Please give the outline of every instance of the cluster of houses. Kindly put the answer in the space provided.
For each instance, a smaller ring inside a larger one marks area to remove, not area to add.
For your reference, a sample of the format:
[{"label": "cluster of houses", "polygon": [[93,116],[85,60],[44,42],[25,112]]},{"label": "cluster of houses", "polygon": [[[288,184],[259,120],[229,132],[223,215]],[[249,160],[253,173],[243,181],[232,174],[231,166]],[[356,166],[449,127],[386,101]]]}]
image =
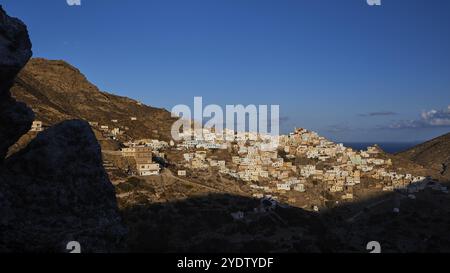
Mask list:
[{"label": "cluster of houses", "polygon": [[[370,147],[365,151],[356,151],[341,144],[337,144],[326,139],[313,132],[300,128],[289,134],[278,137],[276,150],[270,146],[272,136],[262,136],[257,133],[247,132],[236,132],[226,129],[219,134],[210,129],[203,129],[201,138],[192,139],[193,131],[188,131],[179,134],[182,140],[176,144],[153,139],[144,139],[126,142],[120,152],[123,157],[134,158],[136,165],[136,174],[140,176],[160,175],[160,165],[152,160],[156,157],[165,159],[164,149],[173,148],[183,153],[183,162],[177,162],[184,168],[178,170],[178,176],[187,176],[187,169],[196,170],[206,170],[215,169],[220,173],[248,183],[253,192],[253,196],[262,198],[268,194],[291,192],[303,193],[308,191],[312,181],[321,181],[327,191],[334,194],[341,194],[343,200],[352,200],[354,186],[360,185],[363,178],[377,180],[376,186],[384,191],[405,190],[412,193],[427,188],[429,180],[423,177],[399,173],[393,170],[391,160],[382,157],[380,151],[377,147]],[[121,126],[113,127],[95,122],[88,122],[91,126],[95,127],[113,139],[125,133],[129,128]],[[227,160],[211,156],[210,150],[226,150],[232,156]],[[34,120],[31,131],[36,132],[43,131],[43,122]],[[445,192],[449,191],[438,184],[432,188]],[[302,164],[295,161],[300,158],[309,162]],[[137,117],[130,117],[130,121],[136,121]],[[111,120],[112,124],[118,123],[118,120]]]},{"label": "cluster of houses", "polygon": [[[292,134],[279,136],[278,149],[266,149],[267,142],[256,133],[234,133],[233,138],[230,133],[226,132],[224,137],[211,132],[203,132],[205,137],[201,140],[191,140],[189,132],[185,140],[177,145],[178,150],[189,150],[183,154],[184,162],[184,167],[197,170],[215,168],[221,173],[249,183],[255,192],[254,197],[263,196],[268,193],[295,191],[301,193],[306,192],[311,181],[321,181],[330,193],[341,194],[343,200],[352,200],[354,186],[361,184],[361,178],[371,178],[380,182],[376,184],[386,191],[392,191],[406,188],[411,185],[427,179],[409,174],[400,174],[393,170],[391,160],[383,158],[378,147],[370,147],[365,151],[356,151],[341,144],[337,144],[328,140],[314,132],[303,129],[296,129]],[[208,157],[208,149],[227,149],[233,155],[229,161],[212,159]],[[311,164],[292,164],[299,158],[309,160]],[[279,155],[282,150],[284,156]],[[258,186],[262,184],[266,186]]]},{"label": "cluster of houses", "polygon": [[[190,140],[191,134],[187,133],[184,141],[177,145],[179,150],[185,149],[190,151],[183,154],[184,162],[184,167],[192,169],[216,169],[221,173],[249,183],[251,188],[256,191],[262,190],[266,193],[276,191],[285,191],[292,190],[300,192],[306,192],[306,180],[299,177],[299,168],[291,162],[286,160],[280,156],[277,150],[270,147],[271,140],[269,136],[262,136],[256,133],[248,132],[231,132],[225,130],[225,134],[220,135],[208,131],[204,131],[202,140]],[[231,154],[231,160],[218,160],[208,156],[208,149],[227,149]],[[270,186],[259,186],[251,183],[260,181],[264,181],[270,184]],[[262,197],[266,195],[259,193],[253,195]]]},{"label": "cluster of houses", "polygon": [[[119,125],[119,123],[122,123],[117,119],[113,119],[107,124],[102,124],[96,121],[89,121],[90,126],[97,129],[101,131],[105,137],[115,140],[117,140],[119,136],[123,135],[129,130],[128,126]],[[131,121],[131,122],[139,120],[137,119],[139,118],[132,116],[127,121],[126,119],[127,122]]]},{"label": "cluster of houses", "polygon": [[[95,128],[102,132],[103,136],[110,139],[117,140],[119,136],[121,136],[125,134],[129,129],[127,126],[122,126],[118,125],[116,126],[104,125],[94,121],[90,121],[89,123],[91,127]],[[111,124],[118,123],[118,120],[111,120]]]},{"label": "cluster of houses", "polygon": [[[219,134],[210,129],[203,129],[201,137],[192,138],[194,132],[188,131],[179,134],[182,140],[176,143],[172,141],[169,143],[153,139],[144,139],[122,143],[125,147],[121,149],[121,156],[135,159],[137,174],[141,176],[159,175],[161,166],[153,161],[154,157],[165,158],[164,150],[169,149],[175,150],[183,155],[182,162],[176,162],[178,166],[178,176],[187,176],[188,170],[198,171],[203,170],[207,171],[215,170],[224,175],[246,182],[249,186],[254,197],[263,198],[272,194],[291,192],[296,193],[304,193],[310,190],[314,181],[320,181],[324,190],[337,195],[344,200],[350,200],[354,198],[354,187],[361,184],[362,179],[373,179],[377,188],[384,191],[404,190],[413,192],[426,188],[427,178],[406,173],[399,173],[393,169],[391,160],[384,157],[378,147],[370,147],[365,151],[356,151],[343,145],[332,142],[314,132],[303,129],[297,129],[292,133],[278,137],[276,142],[272,142],[274,137],[250,132],[236,132],[226,129]],[[128,128],[122,127],[111,128],[97,123],[90,123],[112,137],[123,134]],[[230,156],[220,159],[212,150],[223,150]],[[34,130],[39,131],[43,124],[33,123]],[[446,188],[439,186],[434,186],[443,192],[448,192]],[[237,213],[234,218],[242,218],[242,213]],[[277,143],[275,149],[272,143]],[[118,123],[115,119],[111,123]],[[132,121],[137,119],[130,117]]]},{"label": "cluster of houses", "polygon": [[[141,139],[143,140],[129,141],[122,144],[125,146],[120,152],[123,158],[134,158],[136,165],[136,174],[140,176],[152,176],[160,174],[160,164],[153,161],[154,156],[164,158],[165,154],[159,151],[166,148],[170,145],[166,142],[152,139]],[[117,125],[118,126],[103,125],[98,122],[92,121],[88,123],[93,127],[101,131],[105,137],[115,140],[120,136],[124,135],[129,129],[127,126],[123,126]],[[120,120],[114,119],[109,124],[118,124]],[[130,121],[136,121],[137,117],[130,117]]]},{"label": "cluster of houses", "polygon": [[342,144],[337,144],[327,140],[316,133],[308,131],[304,129],[297,129],[287,136],[282,136],[280,142],[283,149],[291,158],[304,157],[315,160],[318,162],[323,162],[323,168],[317,170],[316,165],[310,165],[300,166],[300,176],[305,179],[311,178],[317,180],[324,181],[331,193],[344,192],[343,199],[353,199],[353,186],[360,184],[362,177],[375,179],[380,182],[376,185],[382,186],[384,191],[390,191],[407,188],[411,184],[426,180],[426,177],[414,176],[410,174],[400,174],[392,170],[392,163],[390,159],[384,159],[381,155],[380,150],[376,146],[367,148],[367,151],[355,151],[351,148],[347,148]]},{"label": "cluster of houses", "polygon": [[121,149],[121,153],[123,157],[134,158],[136,163],[136,171],[139,176],[148,176],[159,175],[161,169],[160,164],[153,161],[154,156],[164,158],[164,153],[160,152],[160,150],[168,147],[168,143],[163,141],[147,139],[137,141],[124,143],[125,147]]},{"label": "cluster of houses", "polygon": [[218,160],[212,159],[207,157],[207,152],[203,150],[201,151],[197,151],[190,153],[185,153],[183,154],[183,158],[186,163],[184,164],[186,168],[195,169],[207,169],[211,167],[212,168],[218,168],[221,170],[225,170],[226,168],[226,161],[224,160]]},{"label": "cluster of houses", "polygon": [[[98,122],[90,121],[92,122],[88,122],[90,126],[99,130],[103,133],[103,135],[107,137],[112,139],[116,139],[119,136],[124,134],[129,128],[125,126],[117,126],[117,127],[106,125],[102,125]],[[36,120],[37,121],[33,121],[30,131],[33,132],[41,132],[45,129],[44,125],[42,121]],[[119,121],[117,120],[111,120],[111,123],[116,123]]]},{"label": "cluster of houses", "polygon": [[165,158],[163,157],[165,157],[164,153],[160,152],[160,151],[165,149],[169,147],[169,143],[162,141],[154,139],[140,139],[142,140],[133,141],[129,141],[122,144],[133,152],[133,148],[144,147],[146,147],[152,150],[159,157]]},{"label": "cluster of houses", "polygon": [[178,134],[178,137],[183,140],[177,144],[177,150],[200,149],[210,149],[223,150],[230,149],[234,142],[242,143],[248,141],[255,143],[258,143],[259,147],[264,150],[276,150],[277,147],[273,147],[274,139],[278,140],[278,136],[264,135],[254,132],[237,132],[226,128],[221,132],[216,132],[212,129],[205,128],[198,132],[188,129],[183,132]]},{"label": "cluster of houses", "polygon": [[[222,135],[211,133],[205,133],[206,137],[202,140],[194,140],[188,139],[177,145],[179,150],[185,149],[190,151],[183,154],[184,159],[186,163],[185,166],[194,169],[201,169],[216,168],[222,173],[247,182],[254,181],[258,181],[261,179],[269,179],[270,177],[281,178],[289,178],[291,173],[296,172],[296,167],[290,162],[285,162],[283,158],[279,157],[276,149],[268,149],[267,140],[262,140],[258,134],[246,132],[244,133],[235,133],[232,138],[230,134],[226,133],[227,137],[221,137]],[[208,150],[213,149],[226,149],[233,155],[230,162],[223,160],[216,160],[208,157]]]}]

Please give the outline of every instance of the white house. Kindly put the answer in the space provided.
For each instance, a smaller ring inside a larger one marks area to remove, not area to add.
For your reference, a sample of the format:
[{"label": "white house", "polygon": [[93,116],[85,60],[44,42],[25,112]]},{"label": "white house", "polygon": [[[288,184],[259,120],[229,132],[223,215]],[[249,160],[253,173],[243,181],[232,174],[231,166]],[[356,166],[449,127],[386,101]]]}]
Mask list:
[{"label": "white house", "polygon": [[43,125],[42,121],[34,121],[32,124],[32,126],[30,131],[35,132],[39,132],[43,131]]},{"label": "white house", "polygon": [[137,173],[138,171],[139,176],[146,176],[159,175],[160,169],[160,168],[159,164],[154,163],[153,164],[151,159],[149,159],[140,158],[136,160]]},{"label": "white house", "polygon": [[291,187],[292,186],[288,183],[278,183],[277,185],[277,189],[280,190],[290,191]]},{"label": "white house", "polygon": [[297,184],[294,186],[294,190],[300,192],[305,192],[305,188],[304,184]]}]

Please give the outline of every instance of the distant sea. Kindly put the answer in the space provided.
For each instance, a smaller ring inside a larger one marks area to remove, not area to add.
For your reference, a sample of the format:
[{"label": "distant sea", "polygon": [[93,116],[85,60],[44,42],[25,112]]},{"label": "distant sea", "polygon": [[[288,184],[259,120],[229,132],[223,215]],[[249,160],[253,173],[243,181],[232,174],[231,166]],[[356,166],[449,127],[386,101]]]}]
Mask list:
[{"label": "distant sea", "polygon": [[370,146],[374,146],[372,145],[376,144],[380,147],[386,152],[391,153],[391,154],[401,152],[409,149],[421,143],[419,142],[398,143],[394,143],[384,142],[386,143],[380,142],[382,143],[344,143],[344,146],[352,148],[355,150],[365,150]]}]

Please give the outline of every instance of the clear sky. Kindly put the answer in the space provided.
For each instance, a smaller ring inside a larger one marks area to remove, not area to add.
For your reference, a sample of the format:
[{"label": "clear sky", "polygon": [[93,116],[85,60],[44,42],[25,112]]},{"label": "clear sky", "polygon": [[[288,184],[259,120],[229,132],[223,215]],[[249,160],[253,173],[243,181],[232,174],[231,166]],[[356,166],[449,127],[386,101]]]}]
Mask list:
[{"label": "clear sky", "polygon": [[8,13],[21,19],[28,25],[33,44],[34,57],[65,60],[77,67],[100,89],[140,100],[149,105],[170,109],[177,104],[193,104],[193,96],[203,96],[204,104],[279,104],[282,118],[282,129],[285,133],[296,126],[315,130],[336,141],[356,142],[377,141],[417,141],[431,138],[450,131],[450,11],[450,0],[382,0],[382,6],[370,6],[363,0],[130,0],[81,0],[82,6],[68,6],[65,0],[0,0]]}]

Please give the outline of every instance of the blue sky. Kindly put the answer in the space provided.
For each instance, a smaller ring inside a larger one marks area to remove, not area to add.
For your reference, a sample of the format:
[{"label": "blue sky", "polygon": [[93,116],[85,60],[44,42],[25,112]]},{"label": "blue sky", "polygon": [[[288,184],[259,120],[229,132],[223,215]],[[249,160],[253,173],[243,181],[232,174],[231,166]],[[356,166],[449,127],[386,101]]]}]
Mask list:
[{"label": "blue sky", "polygon": [[102,90],[138,99],[149,105],[170,109],[177,104],[193,104],[193,96],[203,96],[204,104],[279,104],[283,118],[282,129],[285,133],[296,126],[315,130],[336,141],[355,142],[418,141],[434,137],[450,131],[450,14],[450,0],[383,0],[380,7],[368,6],[365,0],[160,0],[83,0],[80,7],[69,7],[64,0],[0,0],[8,13],[21,19],[28,25],[33,44],[34,57],[65,60],[77,67]]}]

